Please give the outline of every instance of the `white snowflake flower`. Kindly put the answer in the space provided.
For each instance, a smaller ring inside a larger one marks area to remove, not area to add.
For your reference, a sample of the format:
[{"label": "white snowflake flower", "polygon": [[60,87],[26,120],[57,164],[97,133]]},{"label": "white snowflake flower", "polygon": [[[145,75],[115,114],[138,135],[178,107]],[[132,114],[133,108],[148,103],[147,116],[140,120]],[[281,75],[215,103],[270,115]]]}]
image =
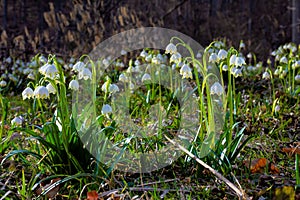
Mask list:
[{"label": "white snowflake flower", "polygon": [[190,67],[186,64],[185,64],[181,67],[180,72],[180,73],[183,77],[184,78],[191,78],[192,79],[193,78],[192,73],[192,71]]},{"label": "white snowflake flower", "polygon": [[90,79],[91,80],[92,79],[92,75],[91,71],[87,68],[83,68],[85,69],[82,69],[79,73],[78,79],[82,79],[86,80]]},{"label": "white snowflake flower", "polygon": [[22,92],[22,96],[23,100],[33,98],[34,96],[34,91],[29,87],[28,87]]},{"label": "white snowflake flower", "polygon": [[49,98],[49,92],[47,88],[43,86],[38,86],[34,91],[34,97],[35,97],[39,99],[44,99]]},{"label": "white snowflake flower", "polygon": [[79,90],[79,82],[76,80],[72,80],[71,82],[70,80],[69,87],[70,89],[75,91]]},{"label": "white snowflake flower", "polygon": [[166,48],[166,49],[165,53],[168,54],[173,54],[177,53],[177,49],[176,45],[172,44],[174,43],[169,43]]},{"label": "white snowflake flower", "polygon": [[213,95],[215,94],[219,96],[223,94],[224,92],[224,90],[222,86],[219,82],[215,82],[211,87],[210,89],[210,93]]},{"label": "white snowflake flower", "polygon": [[149,81],[151,81],[151,76],[147,73],[145,73],[142,77],[142,82]]},{"label": "white snowflake flower", "polygon": [[101,110],[102,115],[103,114],[107,114],[112,113],[112,107],[110,105],[106,104],[104,105],[103,106]]},{"label": "white snowflake flower", "polygon": [[51,93],[54,94],[56,93],[56,91],[54,87],[53,87],[51,83],[49,83],[49,85],[48,83],[46,87],[48,91],[51,95]]}]

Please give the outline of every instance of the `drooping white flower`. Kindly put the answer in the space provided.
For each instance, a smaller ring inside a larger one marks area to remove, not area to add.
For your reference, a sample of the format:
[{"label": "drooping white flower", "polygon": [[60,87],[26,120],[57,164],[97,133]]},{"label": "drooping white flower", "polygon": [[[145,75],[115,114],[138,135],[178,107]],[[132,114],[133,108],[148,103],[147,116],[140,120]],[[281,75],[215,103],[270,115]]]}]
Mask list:
[{"label": "drooping white flower", "polygon": [[26,74],[32,73],[34,71],[32,69],[28,68],[24,69],[23,68],[23,73]]},{"label": "drooping white flower", "polygon": [[287,74],[287,70],[283,70],[280,75],[282,76],[282,78],[286,76]]},{"label": "drooping white flower", "polygon": [[190,67],[186,64],[185,64],[181,67],[180,72],[180,73],[183,77],[181,78],[192,78],[190,79],[194,78],[192,76],[192,71]]},{"label": "drooping white flower", "polygon": [[251,59],[252,57],[252,53],[250,52],[247,54],[247,58]]},{"label": "drooping white flower", "polygon": [[280,111],[280,107],[281,106],[277,105],[275,107],[275,111],[274,109],[275,113],[276,113]]},{"label": "drooping white flower", "polygon": [[294,69],[294,70],[300,67],[300,60],[296,61],[294,61],[296,62],[292,64],[292,69]]},{"label": "drooping white flower", "polygon": [[242,66],[246,64],[244,58],[242,57],[236,57],[235,61],[235,65],[238,66]]},{"label": "drooping white flower", "polygon": [[209,57],[209,61],[210,63],[214,63],[217,62],[218,58],[217,54],[216,53],[212,53]]},{"label": "drooping white flower", "polygon": [[119,80],[120,81],[124,83],[129,81],[128,80],[127,76],[122,73],[121,75],[120,73]]},{"label": "drooping white flower", "polygon": [[8,77],[7,74],[2,74],[0,78],[5,79],[9,78]]},{"label": "drooping white flower", "polygon": [[74,65],[72,70],[78,72],[82,71],[84,68],[85,64],[83,62],[79,61]]},{"label": "drooping white flower", "polygon": [[221,43],[218,41],[217,40],[214,44],[214,48],[215,47],[218,49],[222,48],[221,47]]},{"label": "drooping white flower", "polygon": [[290,49],[294,54],[297,50],[298,49],[294,46],[293,45]]},{"label": "drooping white flower", "polygon": [[288,62],[287,58],[284,56],[280,59],[280,63],[282,63],[287,64]]},{"label": "drooping white flower", "polygon": [[106,68],[107,67],[110,65],[110,60],[108,58],[104,58],[102,61],[102,62]]},{"label": "drooping white flower", "polygon": [[239,49],[245,49],[246,46],[244,42],[242,41],[241,40],[239,47]]},{"label": "drooping white flower", "polygon": [[135,66],[139,66],[141,64],[139,60],[137,60],[139,59],[135,60],[134,64]]},{"label": "drooping white flower", "polygon": [[223,71],[228,71],[228,66],[227,65],[223,65],[222,68]]},{"label": "drooping white flower", "polygon": [[218,52],[218,59],[221,60],[225,59],[226,58],[228,53],[227,52],[226,50],[222,49]]},{"label": "drooping white flower", "polygon": [[229,62],[230,66],[233,65],[235,65],[235,61],[237,56],[236,55],[232,55],[230,58]]},{"label": "drooping white flower", "polygon": [[196,55],[197,60],[198,59],[202,58],[202,55],[199,51]]},{"label": "drooping white flower", "polygon": [[7,57],[5,60],[6,63],[10,64],[12,61],[11,57]]},{"label": "drooping white flower", "polygon": [[115,84],[110,84],[109,89],[109,91],[113,94],[120,91],[118,86]]},{"label": "drooping white flower", "polygon": [[235,55],[232,55],[230,58],[230,62],[229,60],[230,66],[232,65],[237,66],[241,66],[246,64],[244,59],[245,58],[241,57]]},{"label": "drooping white flower", "polygon": [[15,117],[15,118],[11,120],[11,124],[13,125],[20,126],[22,125],[24,119],[22,118],[24,117],[19,116]]},{"label": "drooping white flower", "polygon": [[129,84],[129,88],[130,90],[134,90],[135,89],[135,85],[131,82]]},{"label": "drooping white flower", "polygon": [[151,63],[156,64],[161,64],[161,61],[156,57],[158,56],[154,56],[151,61]]},{"label": "drooping white flower", "polygon": [[34,97],[34,93],[32,89],[29,87],[27,87],[22,93],[23,100],[27,99],[28,98],[29,99]]},{"label": "drooping white flower", "polygon": [[0,83],[0,87],[5,87],[7,84],[8,83],[4,80],[3,79]]},{"label": "drooping white flower", "polygon": [[103,106],[101,112],[103,114],[107,114],[112,113],[112,109],[110,105],[106,104],[104,105]]},{"label": "drooping white flower", "polygon": [[280,70],[278,69],[277,68],[274,72],[274,75],[277,76],[280,74]]},{"label": "drooping white flower", "polygon": [[47,58],[45,56],[41,55],[39,58],[39,61],[45,63],[47,63]]},{"label": "drooping white flower", "polygon": [[164,59],[164,58],[160,53],[156,55],[157,60],[158,58],[159,63],[163,63]]},{"label": "drooping white flower", "polygon": [[40,73],[41,73],[47,77],[51,79],[53,79],[56,75],[58,72],[58,71],[55,65],[51,64],[47,64],[43,66],[40,69]]},{"label": "drooping white flower", "polygon": [[210,89],[210,93],[213,95],[215,94],[219,96],[223,94],[224,90],[222,86],[219,82],[215,82],[211,87]]},{"label": "drooping white flower", "polygon": [[145,57],[145,61],[149,62],[152,61],[152,55],[150,54]]},{"label": "drooping white flower", "polygon": [[55,77],[58,72],[58,71],[55,66],[56,65],[48,65],[48,66],[45,70],[45,76],[52,79],[53,78]]},{"label": "drooping white flower", "polygon": [[14,82],[18,82],[17,76],[16,78],[15,75],[11,74],[8,74],[8,78],[12,81]]},{"label": "drooping white flower", "polygon": [[294,77],[296,78],[294,78],[297,83],[300,83],[300,74],[299,74]]},{"label": "drooping white flower", "polygon": [[247,70],[250,72],[255,72],[256,71],[256,67],[255,67],[251,65],[247,67]]},{"label": "drooping white flower", "polygon": [[181,55],[178,51],[177,53],[173,54],[172,55],[170,58],[170,63],[175,62],[173,63],[177,63],[181,61]]},{"label": "drooping white flower", "polygon": [[242,76],[242,70],[238,68],[234,67],[233,68],[232,67],[230,71],[232,75],[236,78],[240,76]]},{"label": "drooping white flower", "polygon": [[102,85],[101,90],[105,92],[105,93],[109,92],[110,84],[110,83],[111,82],[107,81]]},{"label": "drooping white flower", "polygon": [[277,54],[277,52],[276,51],[272,51],[271,54],[272,56],[276,56]]},{"label": "drooping white flower", "polygon": [[177,53],[177,49],[176,45],[172,44],[174,43],[169,43],[166,48],[166,49],[165,53],[168,54],[173,54]]},{"label": "drooping white flower", "polygon": [[122,49],[120,53],[122,54],[120,55],[126,55],[127,53],[127,51],[123,49]]},{"label": "drooping white flower", "polygon": [[265,71],[262,76],[263,79],[270,79],[270,74],[266,71]]},{"label": "drooping white flower", "polygon": [[140,54],[141,57],[145,58],[148,54],[145,50],[142,50],[142,52]]},{"label": "drooping white flower", "polygon": [[116,64],[117,67],[119,67],[123,68],[125,65],[123,62],[117,61]]},{"label": "drooping white flower", "polygon": [[69,88],[72,90],[77,91],[79,88],[79,82],[76,80],[71,80],[69,84]]},{"label": "drooping white flower", "polygon": [[92,79],[92,75],[91,71],[87,68],[83,68],[79,73],[78,75],[78,79],[82,79],[86,80],[90,79],[91,80]]},{"label": "drooping white flower", "polygon": [[45,71],[48,66],[49,65],[51,64],[46,63],[46,64],[42,66],[39,68],[39,72],[44,75],[45,73]]},{"label": "drooping white flower", "polygon": [[49,92],[47,88],[43,86],[38,86],[34,91],[34,97],[40,99],[50,98],[49,97]]},{"label": "drooping white flower", "polygon": [[75,62],[75,58],[73,57],[72,56],[69,60],[70,63],[74,63]]},{"label": "drooping white flower", "polygon": [[51,95],[51,93],[54,94],[56,93],[56,91],[54,87],[53,87],[51,83],[49,83],[49,85],[48,83],[46,87],[48,91]]},{"label": "drooping white flower", "polygon": [[149,81],[151,81],[151,76],[147,73],[145,73],[142,77],[142,82]]}]

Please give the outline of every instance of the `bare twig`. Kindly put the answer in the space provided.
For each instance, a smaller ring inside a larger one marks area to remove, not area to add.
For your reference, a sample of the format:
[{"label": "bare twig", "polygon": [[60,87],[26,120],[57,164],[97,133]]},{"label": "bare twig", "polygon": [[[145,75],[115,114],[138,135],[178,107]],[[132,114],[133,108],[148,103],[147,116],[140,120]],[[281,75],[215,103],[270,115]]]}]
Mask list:
[{"label": "bare twig", "polygon": [[174,179],[169,179],[162,181],[158,181],[147,183],[142,184],[144,185],[138,185],[135,187],[147,186],[152,185],[165,183],[170,182],[176,181],[180,180],[176,178]]},{"label": "bare twig", "polygon": [[[188,193],[192,191],[185,189],[166,189],[150,187],[128,187],[130,188],[126,188],[130,191],[142,192],[151,191],[163,192],[163,194],[167,192],[179,192]],[[108,191],[104,192],[99,196],[100,198],[108,196],[114,193],[119,192],[124,190],[124,188],[117,188],[119,189],[115,189]]]},{"label": "bare twig", "polygon": [[207,169],[218,178],[227,184],[236,194],[239,198],[240,199],[248,199],[245,194],[232,183],[222,175],[211,167],[198,158],[190,152],[185,148],[168,137],[166,136],[164,137],[171,143],[176,146],[181,150],[187,154],[187,155],[196,160],[196,162],[197,162]]}]

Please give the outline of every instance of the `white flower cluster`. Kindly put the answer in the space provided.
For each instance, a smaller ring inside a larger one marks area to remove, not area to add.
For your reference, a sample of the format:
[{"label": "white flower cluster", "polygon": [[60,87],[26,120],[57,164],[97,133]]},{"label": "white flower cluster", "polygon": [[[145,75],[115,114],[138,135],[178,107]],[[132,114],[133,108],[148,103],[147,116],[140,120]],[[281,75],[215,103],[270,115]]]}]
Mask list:
[{"label": "white flower cluster", "polygon": [[193,79],[192,70],[187,63],[181,63],[182,59],[182,58],[181,54],[177,51],[177,48],[175,44],[171,43],[170,43],[166,46],[165,51],[166,54],[171,54],[170,61],[170,63],[174,63],[174,64],[179,66],[181,65],[180,71],[180,75],[182,75],[182,78],[188,78]]}]

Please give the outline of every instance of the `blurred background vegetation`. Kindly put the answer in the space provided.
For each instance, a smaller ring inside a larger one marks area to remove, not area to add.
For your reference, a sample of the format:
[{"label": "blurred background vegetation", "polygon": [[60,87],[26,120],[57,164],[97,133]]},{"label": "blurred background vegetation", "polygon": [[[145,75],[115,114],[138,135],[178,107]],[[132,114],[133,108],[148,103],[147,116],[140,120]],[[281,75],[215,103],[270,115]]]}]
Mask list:
[{"label": "blurred background vegetation", "polygon": [[293,40],[297,42],[297,37],[299,37],[298,13],[296,13],[295,5],[299,0],[167,0],[163,1],[157,0],[144,1],[138,0],[76,0],[68,1],[54,0],[50,1],[40,0],[1,0],[0,11],[1,54],[2,59],[10,56],[28,59],[38,53],[53,53],[62,57],[79,56],[92,50],[98,43],[115,34],[132,28],[152,26],[170,28],[188,35],[200,42],[203,46],[207,45],[215,39],[226,38],[229,44],[237,46],[242,39],[246,45],[247,50],[256,53],[259,58],[266,59],[269,55],[271,50],[282,44]]}]

